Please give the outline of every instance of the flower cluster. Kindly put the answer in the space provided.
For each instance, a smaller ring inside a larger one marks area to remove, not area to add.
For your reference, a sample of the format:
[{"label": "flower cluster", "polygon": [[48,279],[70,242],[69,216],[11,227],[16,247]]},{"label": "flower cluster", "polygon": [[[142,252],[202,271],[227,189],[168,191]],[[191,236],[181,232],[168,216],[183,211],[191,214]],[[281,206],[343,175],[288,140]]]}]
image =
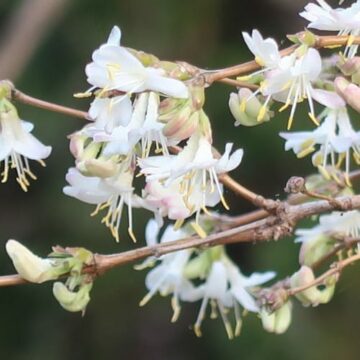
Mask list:
[{"label": "flower cluster", "polygon": [[360,165],[360,131],[356,132],[353,128],[346,108],[342,108],[335,110],[327,110],[322,114],[323,121],[319,127],[312,131],[308,131],[289,133],[281,132],[280,136],[286,139],[285,150],[293,150],[297,157],[301,158],[313,153],[312,162],[326,178],[330,179],[330,174],[336,174],[335,169],[340,167],[345,162],[345,177],[347,184],[351,186],[348,175],[350,170],[351,154],[357,165]]},{"label": "flower cluster", "polygon": [[1,174],[1,183],[7,182],[10,168],[16,170],[16,180],[23,190],[27,192],[30,185],[29,178],[36,181],[36,175],[30,170],[29,160],[35,160],[45,167],[44,159],[50,155],[52,147],[44,145],[32,135],[33,125],[29,122],[21,120],[16,109],[12,103],[8,100],[9,86],[6,82],[0,83],[0,162],[4,162],[4,168]]},{"label": "flower cluster", "polygon": [[[163,68],[160,60],[146,67],[134,53],[119,44],[121,35],[119,27],[114,27],[106,43],[100,46],[92,55],[93,62],[86,66],[87,81],[93,86],[85,93],[80,96],[96,94],[89,110],[89,118],[92,122],[76,133],[70,136],[70,148],[76,159],[76,167],[70,169],[66,177],[69,185],[64,188],[65,194],[97,206],[94,214],[106,208],[107,212],[102,221],[111,231],[116,240],[119,240],[119,228],[124,206],[128,207],[128,233],[135,242],[133,228],[132,207],[141,207],[152,211],[161,225],[163,216],[180,223],[195,213],[194,227],[200,235],[204,234],[198,223],[199,213],[222,202],[227,207],[218,175],[232,170],[240,164],[243,154],[243,150],[237,150],[231,155],[232,144],[227,145],[224,155],[218,158],[213,153],[210,121],[202,109],[204,102],[204,88],[188,85],[172,76]],[[145,175],[145,183],[137,193],[134,178],[139,175]],[[170,155],[169,148],[177,145],[181,141],[186,141],[185,147],[179,150],[177,155]]]},{"label": "flower cluster", "polygon": [[[238,167],[243,159],[243,150],[227,143],[221,155],[214,148],[211,122],[204,109],[206,89],[213,81],[211,72],[191,68],[189,64],[162,61],[154,56],[121,46],[121,30],[115,26],[104,44],[93,52],[92,61],[85,70],[90,88],[76,97],[93,98],[86,116],[89,121],[82,129],[70,135],[70,150],[76,162],[67,172],[64,194],[96,206],[92,216],[105,211],[102,221],[118,242],[122,217],[127,210],[128,235],[135,241],[133,208],[147,209],[154,218],[147,223],[145,238],[148,247],[136,259],[150,253],[160,255],[147,258],[137,269],[151,268],[144,281],[148,292],[140,302],[140,307],[146,304],[157,294],[171,296],[172,322],[177,321],[183,303],[200,302],[199,311],[193,327],[196,335],[201,336],[201,327],[210,307],[210,318],[220,315],[229,339],[239,335],[243,316],[249,312],[257,314],[265,330],[280,334],[290,326],[293,305],[290,297],[294,296],[305,306],[315,306],[329,302],[333,296],[339,272],[333,267],[317,279],[313,270],[345,249],[355,253],[359,261],[360,212],[352,202],[346,212],[333,212],[319,217],[319,224],[310,229],[296,229],[296,242],[302,242],[299,257],[300,270],[267,288],[261,286],[276,277],[273,271],[245,276],[227,254],[222,241],[212,242],[206,235],[224,229],[222,240],[232,239],[235,232],[250,231],[252,241],[272,227],[269,237],[277,238],[283,224],[289,232],[301,217],[292,216],[287,206],[290,202],[265,201],[260,204],[263,199],[237,183],[238,192],[265,209],[240,218],[247,223],[239,229],[237,220],[213,213],[208,209],[220,205],[229,210],[223,191],[224,175]],[[347,209],[347,204],[331,196],[353,193],[350,170],[360,165],[360,132],[356,128],[354,111],[360,113],[360,59],[357,55],[360,31],[360,0],[345,8],[332,8],[323,0],[317,0],[317,4],[308,4],[300,15],[309,21],[309,28],[336,32],[349,38],[344,53],[325,59],[321,57],[318,38],[309,31],[289,37],[296,45],[282,53],[274,39],[264,37],[255,29],[251,34],[243,33],[244,41],[256,60],[250,64],[260,70],[237,79],[221,79],[231,84],[241,81],[247,85],[229,96],[229,107],[238,125],[251,127],[270,121],[276,113],[271,110],[274,103],[280,102],[279,113],[290,107],[287,130],[292,127],[298,105],[306,100],[307,112],[315,129],[299,132],[280,132],[286,151],[292,150],[299,159],[312,154],[312,163],[319,172],[307,182],[301,178],[287,188],[298,201],[308,201],[310,196],[325,200],[336,209]],[[95,275],[102,270],[110,268],[107,255],[95,255],[83,248],[55,248],[47,258],[40,258],[15,240],[8,240],[6,250],[21,278],[31,283],[41,283],[66,277],[65,282],[56,281],[53,286],[53,294],[63,308],[69,311],[86,311]],[[30,179],[37,179],[29,167],[29,159],[41,163],[50,154],[51,148],[40,143],[31,133],[33,125],[20,119],[11,99],[13,90],[6,82],[0,82],[0,160],[3,164],[2,182],[7,181],[10,169],[16,169],[18,184],[27,192]],[[193,240],[204,247],[195,249]],[[230,67],[230,73],[238,67]]]},{"label": "flower cluster", "polygon": [[[194,327],[195,334],[201,337],[201,325],[206,316],[207,308],[211,304],[211,318],[216,318],[218,312],[224,324],[227,334],[230,339],[240,334],[241,326],[241,308],[246,312],[260,313],[260,308],[256,300],[256,295],[260,290],[259,286],[274,278],[275,272],[254,273],[248,277],[242,274],[239,269],[227,255],[223,247],[216,247],[208,250],[200,251],[193,249],[182,250],[172,254],[164,255],[158,259],[150,259],[140,266],[141,269],[148,266],[154,266],[147,275],[145,283],[149,291],[139,305],[144,305],[158,292],[163,296],[171,295],[173,312],[172,322],[176,321],[180,313],[180,302],[193,302],[201,300],[200,309]],[[168,226],[160,239],[161,243],[172,241],[191,235],[193,231],[187,227],[177,230],[172,226]],[[148,245],[155,245],[159,231],[156,220],[150,220],[146,229],[146,238]],[[235,325],[234,330],[228,315],[229,311],[233,311],[235,318]]]}]

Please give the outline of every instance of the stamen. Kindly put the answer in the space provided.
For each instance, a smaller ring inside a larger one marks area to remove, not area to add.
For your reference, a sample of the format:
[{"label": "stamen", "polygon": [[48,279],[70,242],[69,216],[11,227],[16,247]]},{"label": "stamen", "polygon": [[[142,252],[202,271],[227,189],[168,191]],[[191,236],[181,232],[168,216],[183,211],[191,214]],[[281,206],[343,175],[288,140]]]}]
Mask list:
[{"label": "stamen", "polygon": [[309,112],[308,114],[309,118],[313,121],[316,126],[319,126],[319,122],[315,116],[313,116],[315,115]]},{"label": "stamen", "polygon": [[176,220],[176,221],[174,225],[174,229],[175,231],[179,230],[182,226],[184,222],[184,219],[180,219]]},{"label": "stamen", "polygon": [[229,340],[232,340],[234,337],[233,331],[230,322],[227,317],[225,310],[223,306],[220,302],[217,302],[220,313],[226,330]]},{"label": "stamen", "polygon": [[171,300],[171,304],[173,311],[173,315],[171,319],[172,324],[173,323],[177,321],[180,315],[181,308],[179,304],[178,297],[174,295]]},{"label": "stamen", "polygon": [[191,225],[192,227],[199,236],[199,237],[203,239],[207,237],[207,235],[204,229],[202,229],[202,227],[196,222],[191,222]]}]

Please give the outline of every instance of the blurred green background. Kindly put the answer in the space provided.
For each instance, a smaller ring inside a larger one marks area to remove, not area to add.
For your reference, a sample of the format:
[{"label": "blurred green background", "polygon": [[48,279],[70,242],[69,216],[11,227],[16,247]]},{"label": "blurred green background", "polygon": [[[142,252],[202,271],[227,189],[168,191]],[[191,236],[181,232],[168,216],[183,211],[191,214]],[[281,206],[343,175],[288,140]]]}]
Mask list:
[{"label": "blurred green background", "polygon": [[[130,265],[116,269],[97,279],[92,294],[92,299],[85,316],[65,312],[56,302],[51,293],[51,284],[0,288],[0,359],[27,359],[207,359],[359,359],[360,290],[356,267],[345,273],[337,289],[335,299],[328,305],[313,310],[295,306],[292,326],[286,334],[280,336],[264,333],[256,316],[245,318],[242,337],[228,342],[221,320],[206,320],[203,324],[203,338],[197,339],[191,329],[200,304],[185,304],[177,324],[170,324],[171,311],[169,299],[156,297],[144,308],[139,308],[138,302],[146,292],[144,285],[145,273],[137,272]],[[164,59],[185,60],[202,67],[215,68],[245,61],[251,57],[242,40],[241,32],[255,28],[280,40],[285,38],[285,34],[301,30],[306,25],[297,15],[306,2],[282,0],[109,0],[105,1],[75,0],[0,0],[0,73],[2,78],[10,77],[22,91],[41,98],[86,110],[89,101],[73,99],[72,94],[87,89],[84,68],[95,48],[105,41],[112,26],[117,23],[123,30],[123,45],[151,52]],[[0,223],[0,273],[6,274],[15,272],[5,253],[4,244],[9,237],[19,240],[39,254],[46,255],[52,245],[83,246],[100,253],[110,253],[135,248],[125,231],[120,243],[116,244],[98,218],[89,218],[92,207],[62,194],[67,169],[73,164],[66,136],[83,126],[82,121],[28,107],[19,104],[20,116],[35,123],[35,134],[45,143],[54,147],[45,169],[33,163],[33,169],[39,178],[25,195],[13,179],[0,187],[1,210]],[[215,144],[221,150],[226,142],[231,141],[246,151],[240,169],[232,174],[243,184],[266,196],[282,198],[284,185],[290,176],[311,174],[310,159],[296,160],[293,154],[283,152],[283,142],[276,134],[285,128],[286,117],[276,117],[271,123],[255,129],[235,128],[227,104],[231,87],[219,84],[208,90],[206,108],[214,126]],[[296,271],[298,246],[288,239],[277,242],[232,246],[229,251],[245,273],[273,269],[282,277]],[[253,209],[246,201],[227,194],[232,213],[237,214]],[[135,210],[136,232],[140,244],[144,243],[143,230],[149,214]],[[294,127],[299,129],[309,125],[305,115],[298,112]],[[49,21],[40,20],[46,10]]]}]

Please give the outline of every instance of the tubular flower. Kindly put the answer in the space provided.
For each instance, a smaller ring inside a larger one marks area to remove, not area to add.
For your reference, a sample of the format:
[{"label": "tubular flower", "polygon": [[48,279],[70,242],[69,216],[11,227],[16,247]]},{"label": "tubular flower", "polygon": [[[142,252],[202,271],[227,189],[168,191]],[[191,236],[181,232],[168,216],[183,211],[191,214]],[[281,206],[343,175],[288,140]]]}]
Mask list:
[{"label": "tubular flower", "polygon": [[193,293],[187,293],[188,301],[195,301],[202,298],[200,310],[194,326],[195,335],[201,336],[201,324],[205,316],[207,306],[210,301],[212,308],[212,318],[216,317],[216,308],[218,308],[229,338],[233,338],[234,334],[229,320],[227,316],[227,309],[234,308],[235,317],[236,319],[235,336],[239,335],[241,327],[241,321],[239,304],[246,310],[253,312],[259,312],[259,308],[251,293],[251,289],[272,279],[276,274],[271,272],[261,274],[255,273],[249,277],[245,277],[235,265],[225,255],[217,261],[213,262],[208,275],[204,284],[195,289]]},{"label": "tubular flower", "polygon": [[146,67],[132,54],[125,48],[120,46],[121,30],[116,26],[112,29],[107,42],[94,51],[92,58],[93,62],[87,65],[86,70],[88,81],[94,88],[99,88],[103,89],[102,93],[112,90],[116,90],[127,93],[137,93],[145,91],[155,91],[167,96],[182,98],[188,97],[188,91],[186,86],[180,81],[167,77],[164,70],[150,67]]},{"label": "tubular flower", "polygon": [[336,110],[329,110],[324,113],[325,118],[323,122],[318,128],[313,131],[288,133],[280,132],[280,136],[286,139],[285,150],[292,149],[299,158],[306,156],[316,150],[316,146],[320,146],[319,150],[315,152],[312,158],[313,163],[326,178],[330,178],[327,168],[329,161],[332,168],[339,168],[345,159],[345,179],[349,185],[348,175],[350,170],[350,157],[351,151],[356,162],[360,164],[360,132],[356,132],[352,127],[346,108],[341,108]]},{"label": "tubular flower", "polygon": [[116,175],[110,178],[88,177],[84,176],[75,168],[70,168],[65,178],[71,186],[65,186],[63,190],[66,195],[76,198],[84,202],[97,205],[96,209],[92,214],[92,216],[97,214],[100,210],[107,209],[107,215],[101,220],[110,230],[114,238],[119,242],[119,229],[124,205],[128,206],[128,233],[135,243],[137,241],[133,232],[132,208],[140,206],[138,197],[134,195],[132,186],[133,176],[129,171],[120,172]]},{"label": "tubular flower", "polygon": [[47,158],[51,152],[51,147],[44,145],[31,134],[33,127],[31,123],[20,120],[16,110],[11,103],[2,98],[0,113],[0,161],[4,161],[4,169],[2,173],[2,183],[6,182],[8,178],[9,169],[15,169],[17,174],[16,180],[26,193],[30,184],[29,177],[35,181],[36,177],[30,169],[29,163],[28,159],[38,161],[41,165],[45,166],[43,159]]},{"label": "tubular flower", "polygon": [[265,96],[265,101],[262,107],[258,113],[257,121],[262,122],[267,115],[269,102],[273,99],[284,103],[284,106],[279,111],[283,111],[291,105],[291,110],[288,122],[288,130],[292,125],[297,104],[307,98],[309,106],[309,116],[314,123],[318,126],[318,120],[316,119],[314,107],[314,100],[325,106],[332,108],[337,108],[345,105],[344,100],[334,92],[315,88],[313,84],[318,79],[322,69],[322,64],[320,55],[318,51],[312,48],[308,49],[302,48],[303,51],[294,53],[288,56],[281,57],[276,43],[273,39],[263,39],[258,31],[253,31],[252,38],[244,32],[244,38],[248,46],[263,69],[250,75],[251,77],[257,74],[263,73],[265,78],[261,83],[259,89],[251,96],[246,100],[248,101],[259,93]]},{"label": "tubular flower", "polygon": [[202,208],[205,212],[208,202],[213,204],[209,206],[215,206],[220,200],[227,209],[227,205],[222,194],[222,187],[218,179],[218,174],[230,171],[237,167],[240,163],[242,159],[243,153],[242,149],[237,150],[231,155],[232,144],[227,144],[224,155],[220,159],[216,159],[213,155],[211,145],[207,139],[199,134],[194,134],[188,141],[187,145],[178,155],[160,156],[156,156],[138,160],[141,171],[146,177],[147,183],[157,181],[165,187],[160,191],[165,195],[165,189],[173,184],[173,190],[183,197],[183,201],[192,215],[195,211],[198,217]]},{"label": "tubular flower", "polygon": [[[160,258],[160,264],[156,265],[146,276],[145,284],[149,291],[147,295],[141,300],[140,305],[143,306],[158,292],[163,296],[172,295],[172,300],[171,302],[174,313],[171,321],[175,323],[180,313],[180,300],[188,293],[194,291],[194,287],[190,281],[184,276],[184,269],[194,249],[187,249],[170,254],[164,255]],[[160,243],[168,242],[180,239],[190,235],[182,229],[175,230],[173,226],[169,225],[165,230],[161,238]],[[150,220],[147,225],[146,230],[146,237],[147,245],[150,246],[156,244],[159,232],[159,228],[155,220]]]},{"label": "tubular flower", "polygon": [[354,36],[358,36],[360,33],[360,5],[359,0],[347,8],[336,8],[334,9],[323,0],[317,0],[318,5],[313,3],[308,4],[300,15],[310,22],[308,27],[324,31],[335,31],[339,32],[339,35],[350,35],[348,43],[345,52],[345,56],[352,57],[356,55],[358,49],[358,45],[352,45]]}]

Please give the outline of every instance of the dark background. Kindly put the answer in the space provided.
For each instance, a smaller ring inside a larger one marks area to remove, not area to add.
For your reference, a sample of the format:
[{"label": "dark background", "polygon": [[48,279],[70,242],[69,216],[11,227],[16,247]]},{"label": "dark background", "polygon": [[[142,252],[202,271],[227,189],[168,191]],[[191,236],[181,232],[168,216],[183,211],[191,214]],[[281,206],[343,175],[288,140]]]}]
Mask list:
[{"label": "dark background", "polygon": [[[97,280],[92,292],[92,299],[85,316],[65,312],[51,295],[51,284],[25,286],[0,289],[0,359],[198,359],[359,359],[360,293],[357,267],[346,272],[338,286],[335,298],[330,304],[314,309],[295,305],[292,325],[286,334],[280,336],[264,333],[256,316],[245,318],[242,337],[228,342],[221,320],[203,322],[203,338],[197,339],[190,328],[196,318],[199,304],[185,304],[179,321],[175,324],[170,323],[171,311],[169,299],[156,297],[143,309],[137,304],[145,293],[144,273],[134,271],[131,264],[114,270]],[[135,0],[79,1],[51,0],[0,0],[0,77],[14,80],[18,88],[34,96],[86,110],[89,100],[75,100],[71,94],[88,89],[84,70],[93,50],[105,41],[112,26],[117,23],[123,31],[122,44],[153,53],[164,59],[185,60],[202,67],[217,68],[245,61],[252,57],[242,42],[241,31],[256,28],[280,41],[286,34],[302,30],[306,23],[296,14],[303,9],[305,1],[261,0]],[[41,255],[48,254],[51,245],[84,246],[95,252],[108,253],[135,248],[125,231],[120,244],[116,244],[100,221],[89,217],[92,207],[62,194],[67,169],[73,164],[66,136],[83,125],[82,121],[18,104],[21,117],[34,122],[36,135],[45,143],[54,147],[45,169],[34,163],[32,168],[39,178],[25,195],[17,185],[12,175],[9,182],[0,186],[0,271],[4,274],[13,273],[14,269],[5,252],[4,245],[8,238],[16,238]],[[310,158],[296,160],[294,155],[283,151],[283,142],[276,134],[286,126],[286,117],[278,116],[270,123],[257,128],[235,128],[227,104],[231,88],[220,83],[207,91],[206,109],[214,126],[215,144],[222,151],[226,142],[231,141],[246,151],[240,169],[232,174],[243,184],[267,197],[282,197],[284,185],[290,176],[311,174]],[[274,270],[282,277],[297,270],[298,245],[288,239],[259,245],[237,245],[230,248],[231,255],[240,265],[244,272]],[[143,228],[150,214],[135,210],[136,232],[140,245],[144,243]],[[232,213],[238,214],[252,209],[246,201],[227,194]],[[40,3],[56,6],[36,32],[32,30],[44,11]],[[304,113],[298,112],[295,122],[295,129],[311,126]]]}]

